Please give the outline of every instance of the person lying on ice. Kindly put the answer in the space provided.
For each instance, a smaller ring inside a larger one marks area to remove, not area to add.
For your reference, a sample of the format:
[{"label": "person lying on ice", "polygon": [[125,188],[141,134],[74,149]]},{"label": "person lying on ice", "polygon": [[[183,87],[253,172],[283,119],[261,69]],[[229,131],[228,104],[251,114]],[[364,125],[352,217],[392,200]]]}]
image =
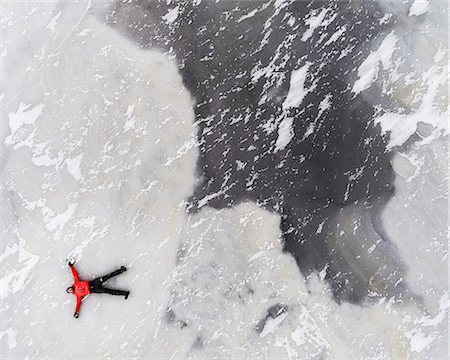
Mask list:
[{"label": "person lying on ice", "polygon": [[75,268],[73,262],[68,262],[74,279],[74,284],[66,289],[67,293],[70,293],[76,296],[76,307],[74,315],[75,319],[79,317],[79,312],[82,300],[86,296],[92,293],[107,293],[113,295],[123,295],[127,299],[130,293],[129,291],[125,291],[121,290],[111,289],[103,287],[103,283],[111,278],[120,274],[128,270],[123,266],[119,269],[112,272],[111,273],[101,277],[99,277],[91,281],[80,280],[78,273]]}]

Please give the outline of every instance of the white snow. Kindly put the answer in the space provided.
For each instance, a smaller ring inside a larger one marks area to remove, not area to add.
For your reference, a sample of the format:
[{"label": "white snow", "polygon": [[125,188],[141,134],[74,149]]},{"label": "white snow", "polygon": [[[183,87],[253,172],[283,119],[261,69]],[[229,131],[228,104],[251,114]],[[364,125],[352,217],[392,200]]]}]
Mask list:
[{"label": "white snow", "polygon": [[82,179],[81,170],[81,162],[83,155],[81,154],[71,159],[70,158],[65,160],[66,166],[67,166],[67,170],[76,180],[80,180]]},{"label": "white snow", "polygon": [[419,16],[424,14],[427,13],[429,5],[430,0],[414,0],[409,10],[408,16]]},{"label": "white snow", "polygon": [[390,32],[384,39],[377,50],[373,51],[359,67],[357,73],[359,78],[354,84],[352,90],[353,93],[357,94],[369,88],[377,78],[380,70],[380,64],[383,69],[386,70],[390,67],[392,56],[395,50],[398,39],[394,32]]},{"label": "white snow", "polygon": [[171,24],[175,22],[179,15],[179,12],[180,8],[178,4],[177,6],[169,10],[167,14],[162,17],[162,18],[167,24]]},{"label": "white snow", "polygon": [[435,316],[434,317],[426,316],[423,317],[416,322],[420,324],[420,325],[427,326],[437,327],[438,326],[444,322],[448,316],[448,310],[450,306],[449,297],[449,293],[447,290],[441,297],[439,301],[439,313]]},{"label": "white snow", "polygon": [[32,104],[26,104],[20,103],[17,110],[13,112],[8,113],[9,124],[10,130],[10,134],[5,140],[7,144],[13,144],[15,141],[15,135],[18,130],[24,125],[33,125],[42,113],[44,107],[43,104],[39,104],[32,107]]},{"label": "white snow", "polygon": [[325,111],[330,109],[331,107],[331,103],[332,95],[328,93],[320,103],[319,106],[319,111],[317,117],[319,120]]},{"label": "white snow", "polygon": [[50,30],[52,33],[54,32],[57,25],[57,23],[62,13],[60,10],[51,20],[46,27],[46,29]]},{"label": "white snow", "polygon": [[[69,220],[71,220],[76,208],[76,204],[69,204],[67,210],[56,215],[52,217],[47,217],[46,226],[47,229],[51,232],[52,232],[57,229],[58,229],[58,231],[62,230]],[[43,212],[46,210],[46,214],[50,213],[54,212],[50,209],[45,208]]]},{"label": "white snow", "polygon": [[238,23],[243,21],[254,16],[259,10],[257,9],[255,9],[249,12],[249,13],[244,15],[237,20]]},{"label": "white snow", "polygon": [[406,335],[410,342],[411,351],[419,353],[426,349],[435,339],[436,335],[425,336],[420,329],[413,329],[412,331],[407,333]]},{"label": "white snow", "polygon": [[328,9],[324,8],[318,13],[312,15],[305,20],[305,24],[309,26],[307,30],[303,35],[301,39],[302,41],[306,41],[312,36],[314,32],[322,23],[323,22],[328,11]]},{"label": "white snow", "polygon": [[315,126],[314,123],[310,123],[308,127],[308,128],[304,134],[302,138],[302,140],[304,140],[309,136],[314,133]]},{"label": "white snow", "polygon": [[294,136],[293,123],[293,118],[292,118],[287,117],[283,119],[279,125],[278,130],[278,137],[275,146],[275,152],[281,151],[281,150],[285,149]]},{"label": "white snow", "polygon": [[76,35],[82,37],[83,37],[88,35],[92,30],[88,28],[86,28],[82,30]]},{"label": "white snow", "polygon": [[347,30],[347,26],[343,26],[340,28],[334,33],[332,35],[325,43],[324,46],[327,46],[338,40]]},{"label": "white snow", "polygon": [[298,69],[294,70],[291,74],[289,91],[287,96],[282,105],[283,109],[287,109],[297,107],[300,105],[304,98],[312,89],[310,87],[309,89],[305,88],[305,84],[307,77],[308,71],[311,64],[307,63]]},{"label": "white snow", "polygon": [[324,224],[325,224],[325,220],[321,222],[318,227],[316,231],[316,234],[320,234],[322,232]]}]

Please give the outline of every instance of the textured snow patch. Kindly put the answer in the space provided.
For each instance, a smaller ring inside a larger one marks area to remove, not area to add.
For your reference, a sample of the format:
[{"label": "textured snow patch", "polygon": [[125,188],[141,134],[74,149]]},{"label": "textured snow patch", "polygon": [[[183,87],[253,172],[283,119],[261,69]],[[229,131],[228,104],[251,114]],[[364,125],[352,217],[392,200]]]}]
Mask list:
[{"label": "textured snow patch", "polygon": [[[17,333],[2,336],[3,355],[9,358],[24,358],[28,356],[70,358],[129,356],[159,358],[165,346],[155,349],[152,340],[158,332],[168,301],[166,282],[174,268],[180,233],[187,216],[183,203],[194,188],[197,149],[179,144],[191,144],[196,137],[192,100],[184,87],[176,66],[159,51],[141,49],[106,25],[89,16],[84,16],[85,4],[69,3],[62,5],[54,3],[36,4],[36,16],[27,15],[20,3],[10,19],[21,30],[3,34],[10,54],[20,54],[19,58],[8,55],[4,57],[5,78],[2,84],[5,95],[3,110],[8,116],[11,132],[3,160],[1,176],[4,187],[0,193],[3,205],[0,210],[6,231],[2,235],[0,288],[2,300],[2,330],[13,328]],[[77,257],[80,276],[85,279],[103,275],[123,264],[129,268],[127,272],[111,282],[112,287],[131,289],[131,296],[126,302],[116,297],[90,296],[83,303],[79,322],[73,318],[74,299],[64,291],[71,282],[70,272],[64,261],[68,254]],[[53,32],[46,30],[49,19],[43,17],[44,11],[54,15],[62,10]],[[15,143],[25,135],[34,138],[17,150]],[[27,83],[24,68],[34,69],[36,76]],[[67,34],[67,42],[54,40],[61,34]],[[163,166],[167,159],[176,159],[171,165]],[[73,26],[75,14],[79,15],[77,26]],[[18,344],[8,348],[7,343],[15,344],[13,334]],[[79,37],[84,28],[90,30]]]}]

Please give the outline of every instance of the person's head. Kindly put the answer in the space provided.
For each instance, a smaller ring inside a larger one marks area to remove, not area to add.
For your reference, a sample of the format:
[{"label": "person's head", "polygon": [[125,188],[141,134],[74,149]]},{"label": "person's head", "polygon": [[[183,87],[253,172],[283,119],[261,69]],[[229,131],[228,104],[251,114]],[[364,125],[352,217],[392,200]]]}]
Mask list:
[{"label": "person's head", "polygon": [[74,292],[74,288],[75,287],[71,286],[67,288],[66,291],[66,292],[70,294]]}]

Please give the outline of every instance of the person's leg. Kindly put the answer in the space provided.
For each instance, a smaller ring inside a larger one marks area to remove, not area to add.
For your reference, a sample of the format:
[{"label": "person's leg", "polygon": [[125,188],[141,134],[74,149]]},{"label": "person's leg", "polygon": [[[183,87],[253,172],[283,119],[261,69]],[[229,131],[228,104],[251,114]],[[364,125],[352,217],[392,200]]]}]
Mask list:
[{"label": "person's leg", "polygon": [[106,275],[99,278],[101,283],[102,283],[113,277],[118,275],[126,271],[126,268],[122,266],[121,268],[114,271],[109,274]]},{"label": "person's leg", "polygon": [[116,295],[125,296],[125,299],[128,298],[130,292],[128,291],[113,289],[106,288],[102,287],[103,293],[107,293],[112,295]]}]

